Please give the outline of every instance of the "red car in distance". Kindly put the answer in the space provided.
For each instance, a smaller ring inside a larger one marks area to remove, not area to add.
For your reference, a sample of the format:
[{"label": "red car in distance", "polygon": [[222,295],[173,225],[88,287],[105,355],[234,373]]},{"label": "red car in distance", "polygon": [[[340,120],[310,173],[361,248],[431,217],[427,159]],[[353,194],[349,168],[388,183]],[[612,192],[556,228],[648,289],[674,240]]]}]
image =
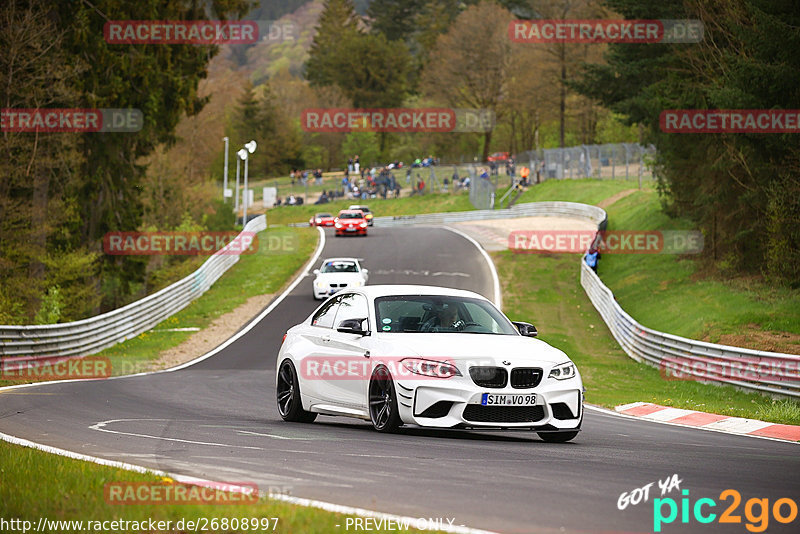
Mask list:
[{"label": "red car in distance", "polygon": [[489,162],[496,162],[507,161],[509,158],[509,153],[507,152],[495,152],[487,158]]},{"label": "red car in distance", "polygon": [[309,225],[313,227],[315,226],[330,227],[334,226],[335,220],[333,216],[329,213],[318,213],[309,219]]},{"label": "red car in distance", "polygon": [[367,236],[367,231],[368,223],[363,212],[359,210],[342,210],[334,221],[335,232],[335,236],[352,235]]}]

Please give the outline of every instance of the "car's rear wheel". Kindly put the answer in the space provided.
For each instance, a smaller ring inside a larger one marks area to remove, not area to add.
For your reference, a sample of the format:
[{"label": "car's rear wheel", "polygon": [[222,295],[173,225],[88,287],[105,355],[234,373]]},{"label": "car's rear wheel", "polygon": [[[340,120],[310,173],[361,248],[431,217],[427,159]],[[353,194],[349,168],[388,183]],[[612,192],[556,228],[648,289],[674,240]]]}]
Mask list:
[{"label": "car's rear wheel", "polygon": [[375,430],[387,433],[392,432],[399,428],[402,424],[399,414],[395,390],[392,378],[390,373],[386,367],[381,366],[374,370],[369,385],[369,412],[371,421]]},{"label": "car's rear wheel", "polygon": [[278,410],[283,420],[293,422],[304,422],[309,423],[314,421],[318,417],[316,413],[305,411],[302,406],[299,384],[296,371],[291,361],[287,359],[283,361],[278,371],[278,377],[276,390]]}]

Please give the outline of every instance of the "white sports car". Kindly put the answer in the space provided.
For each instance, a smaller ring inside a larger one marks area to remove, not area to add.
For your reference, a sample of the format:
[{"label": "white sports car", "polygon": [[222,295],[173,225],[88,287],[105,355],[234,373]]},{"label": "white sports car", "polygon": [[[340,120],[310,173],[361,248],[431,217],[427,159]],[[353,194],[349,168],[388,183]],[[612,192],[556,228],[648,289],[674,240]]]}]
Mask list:
[{"label": "white sports car", "polygon": [[404,424],[443,428],[493,428],[533,430],[545,441],[564,442],[577,436],[583,417],[583,384],[576,367],[565,353],[535,338],[537,329],[525,322],[512,322],[486,298],[468,291],[425,286],[378,285],[343,291],[326,301],[302,323],[288,330],[277,358],[276,384],[278,411],[285,421],[312,422],[318,414],[356,417],[371,421],[376,430],[389,433]]},{"label": "white sports car", "polygon": [[368,270],[363,268],[357,258],[329,258],[322,261],[320,268],[313,271],[316,276],[313,282],[312,294],[315,299],[323,299],[340,291],[346,288],[356,288],[366,285],[368,278]]}]

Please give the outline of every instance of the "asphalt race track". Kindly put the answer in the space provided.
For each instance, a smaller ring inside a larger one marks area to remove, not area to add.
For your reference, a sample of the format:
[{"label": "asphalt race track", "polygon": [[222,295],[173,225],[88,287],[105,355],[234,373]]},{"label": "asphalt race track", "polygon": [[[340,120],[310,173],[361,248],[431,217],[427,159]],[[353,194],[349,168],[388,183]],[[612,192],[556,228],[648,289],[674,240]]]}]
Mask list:
[{"label": "asphalt race track", "polygon": [[[282,488],[297,496],[414,517],[454,518],[457,525],[507,532],[653,532],[653,499],[661,496],[657,481],[678,473],[692,507],[698,498],[712,498],[718,506],[702,510],[720,515],[731,502],[719,500],[724,489],[737,489],[743,499],[732,515],[741,517],[741,524],[698,523],[689,512],[689,523],[681,524],[681,515],[662,532],[746,532],[745,502],[751,498],[768,498],[771,513],[774,500],[787,497],[800,503],[800,448],[794,444],[628,419],[587,409],[582,432],[571,444],[546,444],[533,433],[402,430],[398,435],[385,436],[372,431],[368,422],[323,416],[311,425],[283,423],[277,414],[274,390],[275,358],[285,329],[306,318],[319,303],[311,298],[311,278],[307,278],[257,326],[215,356],[179,371],[113,380],[54,384],[0,392],[0,432],[68,450],[180,474],[231,482],[256,482],[264,490]],[[418,283],[471,289],[491,298],[494,291],[488,265],[473,244],[457,234],[438,228],[372,228],[368,238],[334,238],[330,232],[322,256],[359,256],[370,271],[370,283]],[[617,510],[618,496],[653,482],[647,502]],[[800,518],[788,525],[779,524],[770,513],[768,532],[796,532]],[[669,493],[680,506],[680,491]]]}]

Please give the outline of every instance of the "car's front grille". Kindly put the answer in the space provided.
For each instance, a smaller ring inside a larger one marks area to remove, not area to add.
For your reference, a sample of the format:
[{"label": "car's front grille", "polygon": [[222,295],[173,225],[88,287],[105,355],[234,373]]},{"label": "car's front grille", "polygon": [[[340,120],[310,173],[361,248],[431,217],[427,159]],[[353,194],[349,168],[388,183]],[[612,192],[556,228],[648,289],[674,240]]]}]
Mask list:
[{"label": "car's front grille", "polygon": [[340,288],[347,287],[348,284],[344,283],[338,284],[334,283],[330,283],[332,284],[329,284],[331,288]]},{"label": "car's front grille", "polygon": [[483,366],[479,367],[470,367],[469,372],[474,383],[479,386],[487,388],[502,388],[506,386],[508,377],[506,370],[501,367],[488,367]]},{"label": "car's front grille", "polygon": [[573,419],[577,417],[572,411],[566,403],[560,402],[558,403],[553,403],[551,407],[553,414],[554,419],[562,420]]},{"label": "car's front grille", "polygon": [[531,406],[518,406],[514,407],[506,406],[486,406],[474,404],[468,404],[463,413],[463,417],[468,421],[487,423],[523,423],[541,421],[545,414],[543,405]]},{"label": "car's front grille", "polygon": [[511,371],[511,386],[518,389],[529,388],[533,388],[539,385],[543,376],[543,372],[541,368],[516,368]]}]

